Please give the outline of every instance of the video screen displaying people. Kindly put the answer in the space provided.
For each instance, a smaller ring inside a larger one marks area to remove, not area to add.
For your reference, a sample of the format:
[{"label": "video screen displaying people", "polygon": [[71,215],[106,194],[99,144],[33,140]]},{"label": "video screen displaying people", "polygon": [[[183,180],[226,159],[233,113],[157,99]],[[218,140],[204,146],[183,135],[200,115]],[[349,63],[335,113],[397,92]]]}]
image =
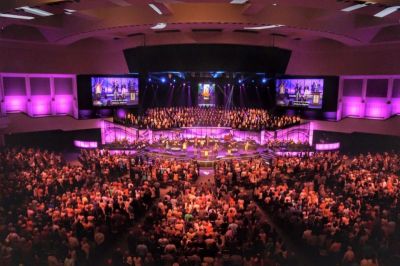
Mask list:
[{"label": "video screen displaying people", "polygon": [[199,83],[198,86],[198,106],[203,107],[214,107],[216,104],[215,85],[216,84],[210,83]]},{"label": "video screen displaying people", "polygon": [[321,109],[323,103],[324,79],[277,79],[276,82],[276,103],[278,106],[297,107],[302,107],[314,109]]},{"label": "video screen displaying people", "polygon": [[138,78],[128,77],[92,77],[91,80],[93,106],[116,106],[133,105],[137,105],[139,101],[139,83]]}]

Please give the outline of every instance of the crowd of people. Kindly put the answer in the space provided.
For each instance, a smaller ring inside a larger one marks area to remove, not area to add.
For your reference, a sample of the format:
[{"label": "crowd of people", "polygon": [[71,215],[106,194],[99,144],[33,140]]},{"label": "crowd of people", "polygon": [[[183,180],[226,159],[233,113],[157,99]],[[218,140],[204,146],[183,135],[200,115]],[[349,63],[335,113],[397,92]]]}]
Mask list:
[{"label": "crowd of people", "polygon": [[[0,151],[0,265],[49,265],[53,266],[98,265],[97,259],[113,249],[113,240],[126,233],[126,252],[116,248],[110,257],[109,264],[117,266],[188,265],[218,266],[223,265],[300,265],[295,253],[267,222],[265,215],[257,206],[261,206],[297,246],[296,252],[303,252],[315,265],[370,266],[385,266],[400,265],[400,156],[394,153],[370,154],[349,157],[338,152],[316,153],[301,157],[275,157],[269,163],[260,158],[221,160],[214,164],[214,178],[195,184],[200,172],[198,162],[156,159],[124,154],[111,154],[106,150],[82,150],[76,163],[72,165],[66,162],[61,154],[37,149],[13,149]],[[167,186],[168,193],[161,194],[160,189]]]},{"label": "crowd of people", "polygon": [[298,124],[302,121],[299,116],[274,116],[267,111],[262,109],[246,108],[238,108],[230,109],[203,107],[171,107],[169,108],[156,108],[148,109],[144,115],[136,115],[129,113],[122,119],[116,119],[116,121],[128,125],[135,126],[141,128],[149,128],[157,130],[175,128],[201,126],[220,127],[229,127],[240,130],[251,130],[255,131],[266,130],[274,130],[284,128]]},{"label": "crowd of people", "polygon": [[281,265],[296,265],[293,252],[289,252],[283,241],[272,228],[268,225],[255,204],[244,190],[237,187],[231,190],[226,186],[216,186],[209,181],[193,186],[188,182],[181,182],[179,186],[174,187],[163,199],[159,200],[158,204],[146,219],[143,228],[130,232],[128,239],[128,252],[124,254],[120,252],[117,260],[123,265],[172,265],[187,266],[192,265],[217,266],[230,265],[234,266]]},{"label": "crowd of people", "polygon": [[293,236],[301,241],[299,245],[307,244],[303,251],[313,257],[317,265],[356,265],[365,266],[400,265],[400,230],[399,226],[400,218],[400,184],[399,180],[400,170],[400,156],[396,154],[370,154],[357,156],[352,158],[336,153],[319,153],[312,156],[301,158],[296,157],[286,158],[277,158],[268,169],[268,173],[257,185],[254,189],[254,196],[276,220],[288,230]]},{"label": "crowd of people", "polygon": [[264,145],[264,146],[273,151],[279,152],[290,151],[311,151],[312,149],[308,141],[295,141],[291,139],[269,139]]},{"label": "crowd of people", "polygon": [[0,191],[0,265],[49,265],[53,266],[96,265],[96,258],[105,251],[116,236],[124,232],[129,225],[140,218],[149,210],[152,203],[160,194],[160,186],[165,182],[172,182],[175,178],[179,180],[192,178],[198,170],[195,162],[180,163],[173,161],[149,161],[145,158],[128,156],[124,154],[112,155],[103,150],[83,150],[79,158],[81,165],[71,165],[66,163],[61,154],[35,149],[14,149],[0,151]]}]

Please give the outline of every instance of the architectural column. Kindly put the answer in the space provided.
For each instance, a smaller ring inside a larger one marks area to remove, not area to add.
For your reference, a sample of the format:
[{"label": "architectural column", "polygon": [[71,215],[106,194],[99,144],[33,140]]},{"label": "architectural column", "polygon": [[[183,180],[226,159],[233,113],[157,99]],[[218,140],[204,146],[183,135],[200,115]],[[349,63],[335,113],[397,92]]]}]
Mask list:
[{"label": "architectural column", "polygon": [[1,74],[0,75],[0,117],[5,115],[6,113],[5,103],[4,94],[4,89],[3,78]]},{"label": "architectural column", "polygon": [[51,110],[51,115],[55,116],[57,113],[57,108],[55,98],[55,86],[54,77],[50,77],[50,88],[51,104],[50,102]]},{"label": "architectural column", "polygon": [[394,78],[392,76],[388,81],[387,98],[386,97],[387,103],[387,116],[384,118],[387,118],[391,116],[393,112],[393,104],[392,100],[393,96]]},{"label": "architectural column", "polygon": [[339,82],[338,97],[338,101],[336,119],[337,121],[342,119],[343,105],[342,100],[343,102],[343,93],[344,81],[343,77],[340,77]]},{"label": "architectural column", "polygon": [[362,115],[359,117],[363,118],[365,117],[366,105],[367,86],[368,79],[366,78],[364,78],[362,84],[362,98],[361,96],[362,102],[362,111],[360,115]]},{"label": "architectural column", "polygon": [[27,112],[28,116],[33,116],[32,107],[31,89],[30,78],[31,77],[27,76],[25,78],[25,88],[26,92],[27,106]]}]

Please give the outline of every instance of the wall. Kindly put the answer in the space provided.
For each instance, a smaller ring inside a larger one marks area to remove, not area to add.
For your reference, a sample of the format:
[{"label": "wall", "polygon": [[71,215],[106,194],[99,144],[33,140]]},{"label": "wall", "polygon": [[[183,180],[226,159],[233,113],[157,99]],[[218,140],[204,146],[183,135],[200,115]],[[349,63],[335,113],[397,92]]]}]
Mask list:
[{"label": "wall", "polygon": [[21,112],[33,117],[44,116],[68,115],[78,117],[77,91],[76,84],[76,79],[75,75],[61,74],[31,74],[9,73],[0,73],[0,114],[5,115],[6,113]]},{"label": "wall", "polygon": [[85,74],[101,73],[114,74],[127,73],[128,69],[123,56],[122,50],[115,50],[103,45],[100,41],[97,46],[95,42],[86,43],[67,46],[59,46],[35,44],[5,43],[0,43],[0,72],[21,73],[53,73],[76,74]]},{"label": "wall", "polygon": [[388,45],[374,45],[367,47],[353,47],[335,46],[329,47],[315,45],[314,48],[309,47],[294,49],[287,70],[287,74],[308,75],[361,75],[400,74],[400,45]]},{"label": "wall", "polygon": [[[122,74],[129,73],[122,50],[144,44],[141,36],[116,40],[85,39],[68,46],[27,43],[0,42],[0,72],[25,73],[56,73],[89,74],[103,73],[112,74]],[[326,39],[297,41],[281,38],[275,40],[275,46],[293,50],[286,74],[295,75],[353,75],[400,74],[400,44],[390,44],[348,47],[340,43]],[[268,35],[223,33],[218,35],[197,34],[192,36],[185,33],[172,34],[155,34],[146,36],[146,45],[190,43],[228,43],[271,46],[272,44]]]},{"label": "wall", "polygon": [[43,131],[61,130],[65,131],[80,130],[97,128],[101,128],[101,119],[77,120],[72,117],[66,116],[53,117],[49,117],[31,118],[24,114],[8,114],[8,127],[4,129],[3,133],[6,134],[22,133],[26,132]]},{"label": "wall", "polygon": [[386,120],[374,120],[351,118],[347,118],[337,122],[323,121],[313,121],[313,130],[328,131],[346,133],[358,132],[376,134],[385,135],[400,136],[400,116],[395,116],[391,118]]}]

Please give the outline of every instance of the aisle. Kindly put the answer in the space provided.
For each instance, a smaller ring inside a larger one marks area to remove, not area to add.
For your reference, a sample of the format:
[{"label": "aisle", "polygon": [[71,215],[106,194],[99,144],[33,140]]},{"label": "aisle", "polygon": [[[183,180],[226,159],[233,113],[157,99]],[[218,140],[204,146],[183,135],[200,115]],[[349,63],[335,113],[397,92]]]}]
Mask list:
[{"label": "aisle", "polygon": [[214,185],[215,182],[214,177],[214,168],[212,167],[200,167],[200,175],[196,182],[192,185],[194,185],[202,183],[210,182]]}]

